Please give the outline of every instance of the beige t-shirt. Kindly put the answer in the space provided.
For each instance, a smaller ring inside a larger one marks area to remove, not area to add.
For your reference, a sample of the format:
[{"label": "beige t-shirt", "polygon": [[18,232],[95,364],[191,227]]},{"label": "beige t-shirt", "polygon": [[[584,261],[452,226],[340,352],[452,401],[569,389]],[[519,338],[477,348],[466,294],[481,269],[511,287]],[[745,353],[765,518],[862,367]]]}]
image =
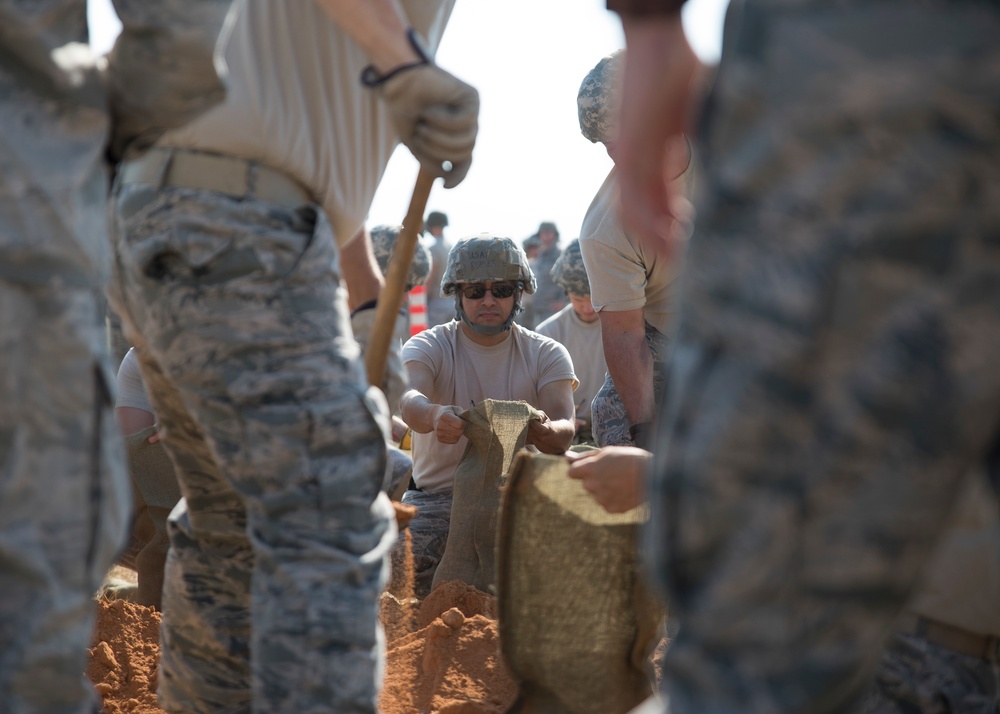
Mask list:
[{"label": "beige t-shirt", "polygon": [[1000,636],[1000,504],[984,473],[976,470],[971,476],[957,499],[947,526],[941,534],[915,593],[907,609],[912,612],[977,634]]},{"label": "beige t-shirt", "polygon": [[[570,379],[574,390],[578,384],[570,357],[565,347],[555,341],[514,324],[506,339],[494,346],[481,346],[465,336],[457,320],[418,333],[404,345],[402,356],[404,365],[416,362],[429,368],[434,378],[433,390],[426,397],[436,404],[455,405],[466,411],[486,398],[526,402],[537,407],[539,390],[553,382]],[[451,490],[454,473],[468,443],[464,436],[454,445],[439,443],[434,433],[421,434],[413,432],[412,436],[413,480],[423,491],[447,491]]]},{"label": "beige t-shirt", "polygon": [[[353,237],[362,225],[391,154],[399,141],[385,107],[375,91],[363,87],[358,78],[370,60],[356,43],[326,15],[314,0],[246,0],[236,19],[224,54],[229,67],[227,101],[183,128],[166,134],[157,145],[199,149],[260,161],[295,178],[314,195],[328,217],[339,245]],[[403,9],[431,52],[437,48],[455,0],[402,0]]]},{"label": "beige t-shirt", "polygon": [[591,288],[591,297],[595,310],[617,312],[643,308],[645,320],[664,335],[669,334],[674,305],[675,280],[679,267],[672,261],[668,261],[625,234],[618,217],[616,208],[618,191],[616,169],[613,168],[596,194],[585,216],[580,232],[580,245]]},{"label": "beige t-shirt", "polygon": [[574,370],[581,384],[574,394],[577,418],[591,420],[591,402],[605,382],[607,369],[604,354],[600,319],[588,324],[579,318],[571,305],[567,306],[538,326],[535,331],[558,342],[566,347],[573,362]]}]

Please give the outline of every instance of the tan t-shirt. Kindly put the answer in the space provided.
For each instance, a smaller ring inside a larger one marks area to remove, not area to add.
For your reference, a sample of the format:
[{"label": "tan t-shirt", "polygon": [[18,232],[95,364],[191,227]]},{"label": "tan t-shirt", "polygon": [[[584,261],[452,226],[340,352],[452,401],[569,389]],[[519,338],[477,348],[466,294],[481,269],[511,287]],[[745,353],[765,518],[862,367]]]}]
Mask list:
[{"label": "tan t-shirt", "polygon": [[538,326],[535,331],[558,342],[566,347],[573,362],[574,370],[581,384],[574,393],[577,417],[591,421],[591,402],[605,382],[607,370],[604,354],[600,319],[588,324],[579,318],[571,305],[568,305]]},{"label": "tan t-shirt", "polygon": [[585,216],[580,232],[580,245],[591,288],[591,297],[595,310],[617,312],[642,308],[646,321],[664,335],[669,334],[674,305],[675,279],[678,273],[677,266],[673,261],[668,261],[625,234],[616,211],[618,190],[616,169],[613,168],[596,194]]},{"label": "tan t-shirt", "polygon": [[[402,356],[404,365],[416,362],[429,368],[434,378],[433,391],[425,397],[438,404],[455,405],[466,411],[486,398],[523,401],[538,407],[538,391],[554,381],[571,380],[574,390],[578,384],[569,355],[565,347],[553,340],[514,324],[506,339],[494,346],[481,346],[465,336],[458,320],[417,333],[404,345]],[[440,443],[433,432],[425,434],[412,433],[413,479],[417,486],[424,491],[447,491],[451,490],[454,473],[468,443],[464,436],[454,445]]]},{"label": "tan t-shirt", "polygon": [[[199,149],[260,161],[295,178],[314,195],[329,218],[339,246],[349,240],[360,229],[398,138],[390,123],[387,111],[376,92],[362,86],[358,77],[370,61],[357,44],[327,16],[314,0],[246,0],[236,19],[224,54],[229,67],[228,96],[224,103],[183,128],[166,134],[157,145]],[[420,33],[432,53],[437,47],[455,0],[401,0],[412,26]]]},{"label": "tan t-shirt", "polygon": [[978,634],[1000,636],[1000,504],[983,471],[972,473],[958,498],[947,526],[941,535],[908,608],[911,612]]}]

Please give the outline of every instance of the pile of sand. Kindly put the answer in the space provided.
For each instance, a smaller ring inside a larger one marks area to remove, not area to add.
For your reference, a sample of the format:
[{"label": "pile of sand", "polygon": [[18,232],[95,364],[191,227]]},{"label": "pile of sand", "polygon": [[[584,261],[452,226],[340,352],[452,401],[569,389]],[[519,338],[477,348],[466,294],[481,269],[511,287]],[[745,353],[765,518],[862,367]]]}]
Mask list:
[{"label": "pile of sand", "polygon": [[418,630],[388,641],[385,683],[380,699],[380,710],[385,714],[411,714],[415,712],[438,712],[442,714],[502,714],[516,699],[517,687],[500,654],[495,598],[459,580],[442,583],[424,600],[415,616]]},{"label": "pile of sand", "polygon": [[[403,586],[396,594],[387,591],[382,597],[381,617],[387,636],[386,676],[379,703],[382,714],[412,714],[418,712],[449,714],[502,714],[516,699],[517,687],[500,656],[495,598],[459,581],[442,583],[421,603],[412,597],[412,572],[396,583]],[[98,616],[87,674],[103,699],[105,714],[162,714],[155,697],[159,644],[160,614],[154,609],[119,600],[99,600]]]},{"label": "pile of sand", "polygon": [[105,714],[153,714],[163,712],[157,705],[155,694],[156,682],[156,669],[159,659],[159,635],[160,615],[155,609],[120,600],[98,600],[97,619],[87,672],[103,702]]}]

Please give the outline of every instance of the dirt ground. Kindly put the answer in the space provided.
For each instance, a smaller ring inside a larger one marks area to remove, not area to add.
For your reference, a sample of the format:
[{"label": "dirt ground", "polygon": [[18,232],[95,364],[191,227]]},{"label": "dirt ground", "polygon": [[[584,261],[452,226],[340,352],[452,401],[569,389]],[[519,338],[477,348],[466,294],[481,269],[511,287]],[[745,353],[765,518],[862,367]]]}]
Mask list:
[{"label": "dirt ground", "polygon": [[[500,657],[495,598],[459,581],[443,583],[421,603],[412,597],[412,573],[405,573],[382,595],[381,616],[387,639],[386,675],[379,703],[382,714],[412,714],[418,712],[449,714],[501,714],[513,703],[518,691],[515,682]],[[97,623],[87,673],[102,698],[105,714],[162,714],[155,697],[159,644],[160,614],[154,609],[107,597],[99,599]],[[112,574],[120,582],[135,579],[131,572],[118,567]]]}]

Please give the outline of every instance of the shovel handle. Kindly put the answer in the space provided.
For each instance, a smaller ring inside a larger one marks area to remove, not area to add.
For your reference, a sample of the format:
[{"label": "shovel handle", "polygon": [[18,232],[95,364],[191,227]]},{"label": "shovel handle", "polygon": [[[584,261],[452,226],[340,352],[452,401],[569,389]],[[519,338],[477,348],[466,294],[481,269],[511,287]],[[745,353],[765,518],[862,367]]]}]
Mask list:
[{"label": "shovel handle", "polygon": [[416,251],[419,229],[422,225],[424,212],[435,177],[421,168],[417,177],[408,210],[391,256],[384,286],[378,298],[373,326],[365,358],[365,364],[369,384],[381,388],[385,372],[388,354],[397,315],[402,305],[408,272]]}]

